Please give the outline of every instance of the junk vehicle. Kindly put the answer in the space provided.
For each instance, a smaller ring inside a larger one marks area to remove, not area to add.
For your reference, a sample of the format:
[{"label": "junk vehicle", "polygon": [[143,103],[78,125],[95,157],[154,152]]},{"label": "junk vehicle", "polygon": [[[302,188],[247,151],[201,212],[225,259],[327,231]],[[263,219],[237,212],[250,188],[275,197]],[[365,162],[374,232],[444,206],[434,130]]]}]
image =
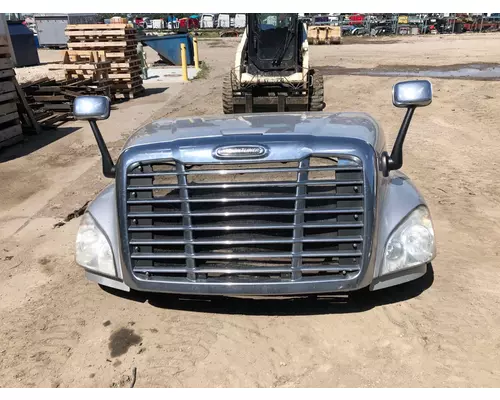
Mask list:
[{"label": "junk vehicle", "polygon": [[164,19],[160,18],[162,19],[155,19],[151,20],[152,24],[152,29],[158,29],[156,30],[165,29],[165,23]]},{"label": "junk vehicle", "polygon": [[198,19],[189,17],[190,18],[183,18],[179,19],[179,29],[188,30],[194,29],[198,29],[199,27],[199,21]]},{"label": "junk vehicle", "polygon": [[314,16],[311,23],[307,28],[307,35],[308,43],[316,45],[321,44],[341,44],[342,41],[341,36],[342,32],[341,28],[338,24],[338,20],[336,21],[329,19],[332,17],[324,16]]},{"label": "junk vehicle", "polygon": [[200,20],[200,28],[209,29],[213,29],[215,26],[215,14],[202,14]]},{"label": "junk vehicle", "polygon": [[298,14],[253,14],[247,14],[247,25],[237,48],[234,66],[225,77],[223,82],[222,101],[224,114],[272,111],[320,111],[325,107],[324,100],[323,78],[319,72],[309,67],[309,52],[306,25],[298,20]]},{"label": "junk vehicle", "polygon": [[217,22],[217,28],[230,28],[230,18],[229,14],[219,14]]},{"label": "junk vehicle", "polygon": [[246,24],[246,15],[244,14],[236,14],[235,17],[235,23],[234,27],[238,29],[245,28]]},{"label": "junk vehicle", "polygon": [[403,143],[415,109],[432,103],[432,88],[429,81],[403,81],[393,86],[393,104],[407,110],[391,153],[386,152],[384,135],[377,122],[367,114],[343,112],[264,113],[158,120],[131,135],[114,165],[96,122],[110,116],[110,100],[103,96],[81,96],[74,101],[75,118],[89,120],[101,153],[104,176],[115,180],[94,199],[82,217],[76,240],[76,262],[84,268],[87,278],[100,284],[122,290],[210,295],[281,295],[348,292],[364,288],[375,290],[407,282],[423,276],[436,253],[433,225],[424,199],[407,176],[398,171],[403,163]]}]

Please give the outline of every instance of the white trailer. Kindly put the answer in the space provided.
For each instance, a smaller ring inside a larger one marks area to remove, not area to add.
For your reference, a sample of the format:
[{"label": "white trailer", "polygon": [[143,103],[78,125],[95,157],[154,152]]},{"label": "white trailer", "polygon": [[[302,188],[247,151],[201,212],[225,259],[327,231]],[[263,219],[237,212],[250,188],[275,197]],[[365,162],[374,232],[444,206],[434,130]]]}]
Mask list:
[{"label": "white trailer", "polygon": [[202,28],[213,29],[215,26],[215,15],[213,14],[202,14],[201,18],[200,19],[200,28]]},{"label": "white trailer", "polygon": [[236,14],[235,16],[235,20],[234,27],[237,28],[245,28],[246,26],[246,15],[244,14]]},{"label": "white trailer", "polygon": [[164,29],[165,27],[165,23],[163,19],[154,19],[150,22],[152,22],[152,28],[155,29]]},{"label": "white trailer", "polygon": [[230,28],[230,18],[229,14],[219,14],[218,22],[217,24],[217,28]]}]

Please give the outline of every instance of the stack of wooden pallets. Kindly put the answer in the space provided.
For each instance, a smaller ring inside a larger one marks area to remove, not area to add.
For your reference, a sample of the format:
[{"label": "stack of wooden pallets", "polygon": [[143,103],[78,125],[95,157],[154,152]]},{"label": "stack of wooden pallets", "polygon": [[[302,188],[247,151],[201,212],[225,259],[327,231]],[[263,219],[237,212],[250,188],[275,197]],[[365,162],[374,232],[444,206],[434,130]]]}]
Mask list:
[{"label": "stack of wooden pallets", "polygon": [[17,103],[18,95],[17,97],[15,76],[9,48],[7,38],[0,36],[0,148],[16,143],[23,140],[23,135],[18,112]]},{"label": "stack of wooden pallets", "polygon": [[99,83],[101,87],[110,85],[109,75],[111,67],[111,63],[109,61],[105,61],[104,56],[98,53],[100,52],[91,52],[89,57],[84,58],[78,55],[71,57],[67,51],[65,51],[63,59],[63,63],[56,66],[53,69],[65,70],[65,80],[76,79],[91,79],[94,81]]},{"label": "stack of wooden pallets", "polygon": [[[52,127],[62,123],[72,118],[73,101],[77,96],[86,95],[103,95],[110,96],[110,89],[109,85],[102,85],[102,81],[95,81],[92,73],[88,74],[86,73],[75,78],[71,78],[63,81],[58,81],[47,78],[43,78],[34,82],[31,82],[21,85],[28,104],[32,111],[35,119],[44,127]],[[89,71],[84,68],[80,71]]]},{"label": "stack of wooden pallets", "polygon": [[137,53],[137,46],[136,29],[126,24],[81,24],[79,25],[67,25],[65,33],[68,37],[68,47],[67,56],[70,62],[81,62],[85,60],[96,63],[96,58],[101,62],[110,62],[110,67],[107,75],[111,85],[111,93],[116,98],[133,98],[142,94],[144,90],[142,84],[140,59]]}]

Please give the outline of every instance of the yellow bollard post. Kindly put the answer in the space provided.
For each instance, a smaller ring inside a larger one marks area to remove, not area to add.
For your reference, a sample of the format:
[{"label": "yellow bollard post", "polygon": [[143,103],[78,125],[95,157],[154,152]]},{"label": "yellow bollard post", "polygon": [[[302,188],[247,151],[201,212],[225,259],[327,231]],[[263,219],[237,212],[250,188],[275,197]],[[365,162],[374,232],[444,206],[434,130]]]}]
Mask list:
[{"label": "yellow bollard post", "polygon": [[193,40],[194,53],[194,57],[195,69],[197,70],[201,69],[199,67],[199,59],[198,46],[198,42],[197,37],[194,37]]},{"label": "yellow bollard post", "polygon": [[182,76],[184,81],[188,81],[187,61],[186,58],[186,47],[184,43],[182,43],[180,44],[181,50],[181,56],[182,72]]}]

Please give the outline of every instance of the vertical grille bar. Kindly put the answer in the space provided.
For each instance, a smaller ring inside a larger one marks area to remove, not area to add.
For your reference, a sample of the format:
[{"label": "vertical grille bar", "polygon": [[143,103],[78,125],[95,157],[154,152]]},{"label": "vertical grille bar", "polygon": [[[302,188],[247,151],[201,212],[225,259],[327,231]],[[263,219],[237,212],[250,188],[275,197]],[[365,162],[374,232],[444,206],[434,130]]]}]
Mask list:
[{"label": "vertical grille bar", "polygon": [[300,161],[299,166],[299,171],[297,174],[297,183],[296,194],[297,198],[295,201],[295,208],[293,236],[294,242],[292,248],[292,270],[291,279],[296,280],[301,278],[300,268],[302,264],[302,256],[300,255],[303,249],[303,245],[302,241],[304,234],[304,229],[300,224],[304,224],[304,213],[306,201],[303,197],[307,194],[307,188],[304,182],[308,180],[308,171],[311,159],[307,158]]},{"label": "vertical grille bar", "polygon": [[181,210],[183,215],[182,220],[184,230],[185,250],[186,257],[187,279],[194,281],[196,280],[196,275],[194,272],[196,266],[194,257],[194,245],[192,244],[193,236],[190,207],[189,202],[189,195],[187,187],[186,189],[187,179],[185,172],[185,165],[179,162],[176,162],[177,181],[180,187],[179,191],[179,195],[182,202],[181,205]]}]

